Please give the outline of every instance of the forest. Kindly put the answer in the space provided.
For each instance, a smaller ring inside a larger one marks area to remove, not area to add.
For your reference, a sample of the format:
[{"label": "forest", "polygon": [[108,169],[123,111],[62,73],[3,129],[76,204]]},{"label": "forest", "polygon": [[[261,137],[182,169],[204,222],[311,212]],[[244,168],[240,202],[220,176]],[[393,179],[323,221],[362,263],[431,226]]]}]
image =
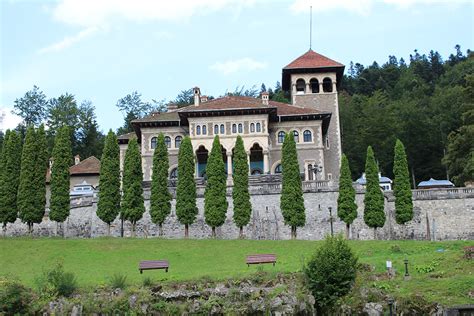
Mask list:
[{"label": "forest", "polygon": [[[348,65],[339,90],[339,101],[343,151],[348,157],[353,179],[359,178],[364,169],[366,149],[369,145],[373,147],[380,172],[392,178],[394,147],[396,139],[400,139],[406,147],[413,188],[419,182],[430,178],[451,180],[458,186],[474,180],[474,53],[469,50],[464,54],[457,44],[454,52],[444,60],[438,52],[432,50],[427,54],[422,54],[415,50],[408,61],[391,55],[383,65],[375,62],[368,66],[352,62]],[[12,111],[24,120],[16,129],[24,138],[27,126],[45,124],[50,153],[59,126],[70,125],[72,152],[86,158],[92,155],[101,157],[104,141],[104,133],[98,125],[94,105],[88,100],[78,101],[74,95],[66,93],[58,97],[49,98],[36,86],[15,100]],[[155,99],[146,102],[136,90],[116,102],[116,108],[124,114],[124,124],[115,131],[118,135],[132,131],[131,121],[157,111],[166,111],[169,101],[181,107],[193,103],[192,89],[180,91],[175,99],[168,101]],[[236,87],[234,91],[227,91],[222,95],[240,95],[258,98],[263,91],[268,91],[273,101],[288,102],[289,98],[278,81],[272,89],[263,84],[259,87]],[[4,136],[0,131],[0,149]]]}]

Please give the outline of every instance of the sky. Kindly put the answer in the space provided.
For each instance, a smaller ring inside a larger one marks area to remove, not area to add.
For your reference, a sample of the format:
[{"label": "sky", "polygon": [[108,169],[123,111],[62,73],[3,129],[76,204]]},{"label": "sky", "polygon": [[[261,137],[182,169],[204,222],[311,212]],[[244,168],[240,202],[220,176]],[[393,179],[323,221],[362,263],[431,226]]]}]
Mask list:
[{"label": "sky", "polygon": [[454,50],[454,45],[459,44],[464,52],[468,49],[474,50],[474,1],[470,0],[188,0],[157,1],[148,0],[0,0],[0,113],[6,114],[0,129],[16,127],[20,120],[11,113],[15,99],[20,98],[36,84],[50,98],[69,92],[80,102],[91,99],[95,107],[99,125],[102,130],[115,129],[123,124],[123,116],[116,107],[117,100],[134,91],[141,93],[143,101],[158,100],[172,100],[183,90],[198,86],[203,94],[218,96],[243,85],[247,88],[264,83],[272,88],[281,78],[281,69],[309,49],[309,6],[313,8],[312,49],[347,66],[352,61],[367,65],[375,61],[382,65],[391,54],[409,61],[409,55],[416,49],[423,54],[435,49],[446,59]]}]

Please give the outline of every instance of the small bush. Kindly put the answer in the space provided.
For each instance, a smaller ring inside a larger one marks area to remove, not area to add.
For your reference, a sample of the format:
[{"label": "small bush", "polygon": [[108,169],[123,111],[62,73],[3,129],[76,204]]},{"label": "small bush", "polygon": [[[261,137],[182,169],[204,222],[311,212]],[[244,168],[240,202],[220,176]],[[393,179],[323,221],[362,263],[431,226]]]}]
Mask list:
[{"label": "small bush", "polygon": [[318,314],[324,314],[324,311],[332,307],[337,299],[349,293],[355,281],[357,268],[357,258],[342,235],[338,235],[333,237],[327,236],[322,246],[318,248],[305,269],[306,283],[307,287],[312,293],[316,301],[315,305],[318,310]]},{"label": "small bush", "polygon": [[19,314],[28,314],[29,308],[28,308],[32,300],[33,296],[31,290],[22,285],[18,280],[0,277],[0,314],[10,315]]},{"label": "small bush", "polygon": [[390,246],[390,251],[393,253],[398,253],[402,252],[400,246],[396,244]]},{"label": "small bush", "polygon": [[70,272],[65,272],[62,262],[57,262],[51,269],[43,272],[42,276],[36,279],[36,283],[39,291],[42,295],[47,295],[52,297],[59,296],[57,295],[67,297],[72,295],[77,288],[77,281],[74,273]]},{"label": "small bush", "polygon": [[153,286],[154,283],[152,278],[148,276],[143,278],[142,285],[145,287],[149,287]]},{"label": "small bush", "polygon": [[109,285],[114,289],[125,289],[127,285],[127,276],[123,274],[119,273],[115,273],[111,278],[110,276]]}]

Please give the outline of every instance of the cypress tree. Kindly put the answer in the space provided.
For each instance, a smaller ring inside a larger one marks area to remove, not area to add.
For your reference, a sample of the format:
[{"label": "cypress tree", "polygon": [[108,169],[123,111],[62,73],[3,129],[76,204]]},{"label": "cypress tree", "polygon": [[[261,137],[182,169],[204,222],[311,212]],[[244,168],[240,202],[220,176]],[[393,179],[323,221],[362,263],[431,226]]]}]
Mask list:
[{"label": "cypress tree", "polygon": [[409,175],[407,159],[404,144],[397,138],[394,151],[394,165],[393,169],[394,177],[395,211],[395,216],[397,224],[404,224],[413,219],[413,208],[412,193],[411,191]]},{"label": "cypress tree", "polygon": [[[10,136],[10,130],[8,129],[5,134],[3,139],[2,146],[0,149],[0,222],[3,224],[4,222],[4,213],[6,212],[6,208],[4,205],[5,201],[4,198],[6,194],[6,183],[5,185],[6,170],[5,166],[7,158],[6,157],[6,146],[8,142],[8,140]],[[6,233],[5,228],[7,228],[3,225],[4,230],[3,229],[4,236]]]},{"label": "cypress tree", "polygon": [[280,200],[280,205],[285,224],[291,226],[291,238],[295,239],[297,235],[297,227],[301,227],[305,225],[305,210],[299,166],[296,148],[296,144],[294,140],[293,132],[291,132],[286,134],[282,149],[282,190]]},{"label": "cypress tree", "polygon": [[109,130],[105,140],[105,144],[101,158],[101,163],[99,183],[99,199],[97,207],[97,215],[101,220],[107,224],[107,233],[110,237],[110,225],[116,218],[120,212],[120,201],[121,197],[120,190],[120,151],[116,135],[112,130]]},{"label": "cypress tree", "polygon": [[132,225],[132,229],[131,233],[132,237],[135,237],[135,230],[137,221],[141,219],[145,210],[144,204],[142,183],[143,179],[141,160],[141,157],[138,143],[136,138],[132,138],[129,142],[125,156],[123,176],[123,194],[121,206],[123,214],[123,218],[130,221]]},{"label": "cypress tree", "polygon": [[[70,198],[69,194],[70,190],[70,177],[69,168],[72,163],[72,158],[70,134],[68,126],[60,127],[55,139],[52,157],[53,161],[51,173],[51,188],[50,211],[50,219],[59,223],[62,227],[62,223],[68,218],[70,211]],[[64,236],[64,227],[62,233]]]},{"label": "cypress tree", "polygon": [[205,190],[205,201],[204,205],[205,211],[205,221],[212,229],[212,237],[216,237],[215,228],[224,224],[226,217],[226,213],[228,205],[226,197],[226,178],[225,165],[223,160],[221,146],[218,135],[215,135],[210,155],[206,166],[207,182]]},{"label": "cypress tree", "polygon": [[2,185],[0,200],[0,220],[3,224],[3,229],[5,233],[7,223],[14,223],[18,214],[17,193],[19,184],[20,172],[20,166],[18,163],[18,155],[21,151],[21,140],[19,134],[13,131],[11,131],[8,136],[8,140],[4,144],[4,150],[2,150],[2,182],[1,187]]},{"label": "cypress tree", "polygon": [[364,212],[364,221],[369,227],[374,228],[374,240],[376,237],[376,229],[379,227],[383,227],[385,222],[384,199],[382,191],[379,185],[378,169],[372,148],[370,145],[367,149],[367,154],[365,167],[366,179],[366,190],[364,198],[364,203],[365,207]]},{"label": "cypress tree", "polygon": [[249,223],[252,209],[248,187],[248,172],[249,168],[248,164],[247,155],[245,150],[243,141],[240,135],[237,137],[233,155],[234,168],[233,177],[233,192],[232,190],[234,214],[233,216],[235,224],[239,227],[239,237],[243,239],[243,226],[245,226]]},{"label": "cypress tree", "polygon": [[42,123],[37,130],[36,135],[36,142],[35,175],[34,190],[36,194],[35,203],[35,219],[34,223],[39,223],[41,222],[45,212],[46,202],[46,175],[48,167],[49,161],[48,145],[46,135],[45,129]]},{"label": "cypress tree", "polygon": [[357,217],[357,205],[355,202],[355,189],[353,188],[349,163],[347,157],[343,153],[341,161],[341,169],[339,183],[339,187],[338,206],[337,213],[339,218],[346,223],[346,238],[349,239],[349,234],[350,226]]},{"label": "cypress tree", "polygon": [[171,199],[172,197],[168,189],[168,173],[169,163],[167,147],[165,143],[164,135],[160,133],[157,140],[157,144],[154,151],[153,162],[153,169],[151,185],[150,212],[151,218],[154,223],[159,225],[159,236],[163,235],[162,225],[169,214],[171,210]]},{"label": "cypress tree", "polygon": [[189,234],[189,226],[194,222],[198,212],[196,205],[196,187],[194,174],[195,172],[194,156],[190,136],[185,136],[180,146],[178,158],[178,180],[176,198],[176,214],[179,222],[185,225],[185,238],[188,238]]}]

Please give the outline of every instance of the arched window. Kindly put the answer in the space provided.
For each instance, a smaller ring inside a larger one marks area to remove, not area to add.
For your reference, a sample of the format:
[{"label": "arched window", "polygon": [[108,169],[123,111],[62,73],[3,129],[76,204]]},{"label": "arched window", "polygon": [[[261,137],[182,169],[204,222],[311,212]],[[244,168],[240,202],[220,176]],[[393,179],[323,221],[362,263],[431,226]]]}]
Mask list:
[{"label": "arched window", "polygon": [[172,179],[177,179],[178,177],[178,168],[175,168],[171,170],[169,178]]},{"label": "arched window", "polygon": [[310,81],[311,91],[313,93],[319,93],[319,82],[316,78],[312,78]]},{"label": "arched window", "polygon": [[324,77],[323,84],[323,91],[326,92],[333,92],[333,88],[332,81],[330,78],[326,77],[325,79]]},{"label": "arched window", "polygon": [[306,142],[312,142],[312,135],[311,131],[307,130],[305,130],[303,134],[303,141]]},{"label": "arched window", "polygon": [[220,127],[220,134],[225,134],[225,129],[224,124],[221,124]]},{"label": "arched window", "polygon": [[205,135],[207,134],[207,127],[208,126],[204,125],[202,127],[202,134]]},{"label": "arched window", "polygon": [[182,141],[182,136],[177,136],[175,139],[175,148],[179,148]]},{"label": "arched window", "polygon": [[250,125],[250,131],[251,133],[255,132],[255,125],[256,124],[252,123]]},{"label": "arched window", "polygon": [[299,135],[298,131],[294,130],[293,133],[295,143],[299,143]]},{"label": "arched window", "polygon": [[157,145],[157,137],[152,137],[151,140],[151,149],[155,149]]},{"label": "arched window", "polygon": [[169,136],[165,136],[164,140],[165,140],[166,147],[169,148],[171,147],[171,138]]},{"label": "arched window", "polygon": [[199,125],[197,125],[196,130],[196,135],[200,135],[201,133],[201,126]]},{"label": "arched window", "polygon": [[214,125],[214,135],[217,135],[219,132],[219,127],[216,123],[216,125]]},{"label": "arched window", "polygon": [[314,179],[314,173],[312,164],[309,164],[308,167],[308,180],[310,180],[310,181]]},{"label": "arched window", "polygon": [[256,132],[261,132],[261,123],[256,123]]},{"label": "arched window", "polygon": [[240,122],[238,125],[238,131],[239,133],[243,133],[243,126]]},{"label": "arched window", "polygon": [[306,83],[305,83],[304,79],[298,79],[296,82],[296,88],[297,94],[304,94],[305,92],[306,87]]},{"label": "arched window", "polygon": [[275,167],[274,173],[277,174],[281,174],[282,172],[282,166],[283,165],[279,164]]},{"label": "arched window", "polygon": [[278,143],[282,144],[284,141],[285,136],[285,132],[284,131],[280,131],[278,134]]},{"label": "arched window", "polygon": [[237,124],[233,124],[232,127],[232,133],[237,133]]}]

